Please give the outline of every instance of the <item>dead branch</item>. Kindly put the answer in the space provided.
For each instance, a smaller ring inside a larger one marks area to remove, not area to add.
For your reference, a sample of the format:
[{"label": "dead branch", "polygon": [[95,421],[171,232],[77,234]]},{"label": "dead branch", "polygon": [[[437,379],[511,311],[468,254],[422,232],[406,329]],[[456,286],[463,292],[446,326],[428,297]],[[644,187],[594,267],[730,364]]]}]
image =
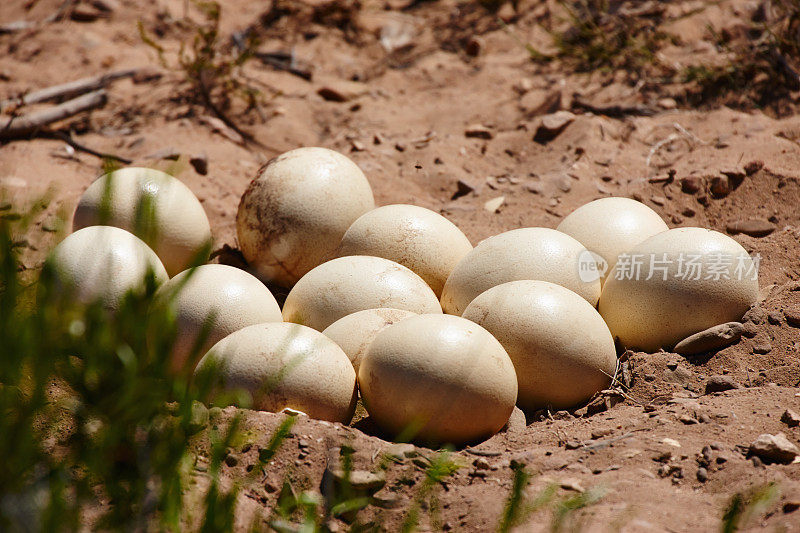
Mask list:
[{"label": "dead branch", "polygon": [[623,118],[626,116],[651,116],[657,114],[654,109],[641,105],[634,105],[626,106],[620,105],[600,106],[596,106],[582,100],[576,96],[573,98],[572,107],[573,110],[580,110],[590,112],[599,115],[607,116],[613,118]]},{"label": "dead branch", "polygon": [[89,110],[104,106],[107,100],[107,94],[105,90],[101,89],[67,101],[51,108],[15,117],[6,117],[0,118],[0,141],[23,138],[35,133],[50,124]]},{"label": "dead branch", "polygon": [[41,21],[34,21],[20,20],[0,25],[0,34],[9,34],[36,28],[42,25],[60,20],[63,18],[67,11],[71,6],[75,0],[65,0],[55,12]]},{"label": "dead branch", "polygon": [[614,437],[598,441],[590,444],[586,444],[582,446],[582,449],[587,450],[596,450],[600,449],[605,448],[615,443],[629,438],[633,436],[636,431],[642,431],[646,428],[642,428],[640,429],[631,431],[619,436]]},{"label": "dead branch", "polygon": [[38,22],[23,20],[19,20],[0,25],[0,34],[9,34],[30,29],[35,27],[39,24]]},{"label": "dead branch", "polygon": [[0,102],[0,112],[8,108],[37,103],[63,98],[71,97],[104,88],[106,85],[115,80],[135,75],[139,69],[126,69],[97,76],[88,77],[62,84],[30,92],[19,97],[8,99]]},{"label": "dead branch", "polygon": [[130,165],[133,161],[130,159],[113,154],[95,150],[74,140],[68,132],[57,131],[43,133],[42,137],[51,137],[59,139],[71,146],[76,150],[86,153],[105,160],[114,160],[126,165]]},{"label": "dead branch", "polygon": [[278,70],[283,70],[309,81],[311,80],[313,75],[311,69],[299,66],[297,61],[293,54],[282,52],[255,52],[254,56],[264,64],[272,67]]}]

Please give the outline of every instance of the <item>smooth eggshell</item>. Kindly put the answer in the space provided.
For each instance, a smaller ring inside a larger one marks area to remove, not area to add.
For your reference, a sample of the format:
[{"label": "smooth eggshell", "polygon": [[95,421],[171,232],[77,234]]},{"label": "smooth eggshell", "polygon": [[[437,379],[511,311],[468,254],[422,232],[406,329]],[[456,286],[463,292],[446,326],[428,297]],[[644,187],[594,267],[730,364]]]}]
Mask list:
[{"label": "smooth eggshell", "polygon": [[260,277],[289,288],[314,267],[335,256],[336,250],[345,232],[356,219],[374,207],[373,194],[367,179],[357,165],[344,155],[325,148],[307,147],[289,151],[273,159],[260,169],[257,178],[251,182],[240,201],[236,221],[239,246],[244,256]]},{"label": "smooth eggshell", "polygon": [[[738,320],[759,297],[757,274],[753,261],[742,246],[731,238],[718,232],[701,228],[676,228],[653,236],[631,249],[628,258],[621,257],[605,282],[598,309],[613,333],[625,347],[653,352],[662,347],[668,348],[688,336],[718,324]],[[699,265],[699,279],[693,279],[697,273],[688,266],[690,262]],[[640,264],[640,272],[636,275],[633,264]],[[723,279],[719,270],[726,271],[729,279]]]},{"label": "smooth eggshell", "polygon": [[362,358],[371,343],[380,331],[393,324],[405,318],[416,316],[416,313],[400,309],[386,308],[377,308],[360,311],[340,318],[321,332],[339,345],[350,359],[357,373]]},{"label": "smooth eggshell", "polygon": [[111,309],[117,309],[127,291],[143,294],[147,272],[152,272],[156,283],[160,285],[168,280],[168,276],[163,265],[157,256],[143,241],[132,234],[120,228],[107,226],[91,226],[72,233],[54,248],[49,260],[61,287],[82,303],[90,303],[98,299]]},{"label": "smooth eggshell", "polygon": [[512,281],[523,280],[544,280],[561,285],[577,293],[594,306],[599,299],[601,286],[600,280],[596,278],[589,281],[582,280],[579,273],[579,261],[587,252],[584,246],[572,237],[553,229],[536,227],[512,230],[488,238],[478,244],[456,267],[446,282],[440,301],[445,312],[460,315],[473,299],[493,286]]},{"label": "smooth eggshell", "polygon": [[575,406],[608,386],[615,371],[617,360],[614,342],[611,333],[599,313],[587,301],[568,289],[549,282],[524,280],[501,284],[486,291],[473,300],[464,312],[463,317],[478,323],[498,339],[509,355],[515,367],[519,386],[518,405],[524,409],[533,410],[547,406],[558,409]]},{"label": "smooth eggshell", "polygon": [[512,362],[500,343],[481,326],[460,317],[445,315],[421,315],[404,319],[380,332],[370,346],[359,367],[359,383],[363,400],[371,418],[392,437],[403,435],[425,442],[463,444],[489,437],[501,429],[509,418],[517,397],[517,379]]},{"label": "smooth eggshell", "polygon": [[195,372],[199,373],[210,364],[214,364],[223,390],[241,389],[251,393],[253,409],[275,412],[288,408],[300,411],[314,418],[347,424],[353,416],[356,400],[356,374],[347,356],[335,343],[320,333],[302,325],[285,323],[264,323],[246,327],[231,334],[215,344],[199,363]]},{"label": "smooth eggshell", "polygon": [[421,278],[409,269],[397,263],[383,258],[363,256],[349,256],[328,261],[310,271],[295,285],[286,298],[283,309],[284,321],[303,324],[321,331],[340,318],[361,310],[379,308],[396,308],[418,313],[441,313],[439,302],[432,290]]},{"label": "smooth eggshell", "polygon": [[361,255],[382,257],[404,265],[424,279],[439,297],[447,277],[463,257],[474,248],[460,229],[438,213],[422,207],[412,205],[398,204],[379,207],[363,215],[352,224],[343,237],[338,256]]},{"label": "smooth eggshell", "polygon": [[[182,272],[160,287],[156,294],[156,306],[169,302],[177,323],[177,338],[171,355],[174,368],[178,369],[184,366],[202,332],[207,328],[207,335],[205,341],[196,353],[198,358],[204,354],[217,342],[228,335],[247,326],[267,322],[282,322],[281,310],[272,293],[254,276],[238,268],[219,264],[207,264]],[[189,371],[195,367],[191,363]]]},{"label": "smooth eggshell", "polygon": [[[135,234],[149,244],[161,260],[169,275],[173,276],[192,265],[193,261],[204,261],[207,257],[199,257],[200,252],[208,252],[211,241],[210,225],[203,207],[190,189],[179,180],[163,172],[149,168],[127,167],[102,176],[93,182],[81,196],[73,218],[73,231],[86,227],[100,224],[122,228]],[[102,213],[107,200],[107,217]]]},{"label": "smooth eggshell", "polygon": [[573,237],[586,247],[589,251],[596,253],[604,260],[606,268],[599,273],[603,281],[617,261],[618,256],[629,251],[635,246],[650,237],[669,229],[667,225],[659,215],[645,204],[629,198],[619,197],[607,197],[590,202],[578,208],[563,219],[556,229]]}]

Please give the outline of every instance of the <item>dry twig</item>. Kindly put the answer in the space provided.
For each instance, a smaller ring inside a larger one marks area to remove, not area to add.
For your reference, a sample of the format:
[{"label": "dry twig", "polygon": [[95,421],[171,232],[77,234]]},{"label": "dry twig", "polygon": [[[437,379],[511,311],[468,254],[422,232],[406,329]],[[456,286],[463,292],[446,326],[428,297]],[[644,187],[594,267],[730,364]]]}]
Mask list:
[{"label": "dry twig", "polygon": [[138,69],[126,69],[97,76],[89,77],[30,92],[21,96],[8,99],[0,102],[0,112],[10,107],[15,107],[75,96],[89,92],[98,90],[103,88],[111,82],[118,79],[133,76],[138,72]]},{"label": "dry twig", "polygon": [[107,102],[107,92],[101,89],[67,101],[51,108],[15,117],[0,118],[0,140],[10,140],[23,138],[33,134],[50,124],[89,110],[101,107]]}]

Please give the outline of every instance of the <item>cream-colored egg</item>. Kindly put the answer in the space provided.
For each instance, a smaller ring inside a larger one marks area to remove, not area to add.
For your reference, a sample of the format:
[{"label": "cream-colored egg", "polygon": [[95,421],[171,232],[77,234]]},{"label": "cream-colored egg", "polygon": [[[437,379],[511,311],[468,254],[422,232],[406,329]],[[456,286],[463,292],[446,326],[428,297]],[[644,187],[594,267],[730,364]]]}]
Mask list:
[{"label": "cream-colored egg", "polygon": [[380,308],[394,308],[419,313],[441,313],[439,302],[432,290],[419,276],[404,266],[383,258],[363,256],[349,256],[328,261],[310,271],[295,285],[286,298],[283,309],[284,321],[303,324],[321,331],[343,317],[362,310]]},{"label": "cream-colored egg", "polygon": [[463,317],[479,324],[497,338],[509,355],[515,367],[519,388],[518,404],[522,409],[533,410],[548,406],[559,409],[575,406],[608,386],[615,371],[617,360],[614,342],[611,333],[599,313],[583,298],[562,286],[543,281],[524,280],[505,283],[491,288],[474,299],[465,310]]},{"label": "cream-colored egg", "polygon": [[211,238],[210,224],[202,206],[190,189],[179,180],[163,172],[149,168],[127,167],[102,176],[90,185],[80,199],[73,218],[73,231],[86,227],[100,224],[119,227],[133,233],[151,246],[161,260],[169,275],[173,276],[197,262],[205,261],[210,250]]},{"label": "cream-colored egg", "polygon": [[382,257],[399,263],[409,268],[425,280],[439,297],[447,277],[463,257],[473,249],[470,242],[457,226],[439,214],[425,208],[412,205],[399,204],[379,207],[363,215],[352,224],[343,237],[338,256],[361,255]]},{"label": "cream-colored egg", "polygon": [[380,331],[393,324],[405,318],[417,315],[411,311],[389,308],[378,308],[359,311],[339,319],[321,332],[338,344],[348,356],[357,372],[362,358],[371,343]]},{"label": "cream-colored egg", "polygon": [[703,228],[676,228],[657,234],[636,246],[620,258],[605,282],[599,305],[599,310],[613,334],[624,346],[653,352],[662,347],[668,348],[688,336],[718,324],[738,320],[759,297],[757,273],[757,266],[741,245],[731,238],[721,233]]},{"label": "cream-colored egg", "polygon": [[214,345],[198,364],[195,372],[212,371],[218,374],[220,391],[244,390],[251,395],[253,409],[275,412],[288,408],[300,411],[314,418],[348,424],[353,415],[357,397],[355,372],[347,356],[335,343],[319,332],[298,324],[280,323],[264,323],[246,327],[229,335]]},{"label": "cream-colored egg", "polygon": [[669,229],[667,225],[656,212],[644,204],[632,199],[621,197],[607,197],[590,202],[578,208],[563,219],[556,229],[573,237],[586,247],[589,251],[599,255],[602,260],[599,264],[597,274],[604,280],[617,261],[619,255],[627,252],[645,239]]},{"label": "cream-colored egg", "polygon": [[148,273],[152,273],[155,283],[159,285],[167,281],[168,276],[163,265],[155,253],[140,239],[123,229],[107,226],[91,226],[72,233],[53,249],[49,262],[62,289],[82,303],[91,303],[97,300],[102,301],[105,306],[113,310],[118,308],[126,292],[144,294]]},{"label": "cream-colored egg", "polygon": [[357,165],[340,153],[325,148],[307,147],[289,151],[272,160],[259,170],[257,178],[252,181],[240,201],[236,222],[239,245],[244,257],[262,278],[289,288],[314,267],[335,256],[336,250],[347,229],[360,216],[374,208],[373,194],[367,179]]},{"label": "cream-colored egg", "polygon": [[517,397],[517,379],[511,359],[498,341],[481,326],[460,317],[439,314],[410,317],[382,330],[371,344],[359,367],[359,384],[363,400],[371,418],[391,437],[401,436],[425,442],[462,444],[490,437],[504,426],[512,411]]},{"label": "cream-colored egg", "polygon": [[[228,335],[247,326],[268,322],[282,322],[281,310],[271,292],[256,278],[243,270],[230,266],[218,264],[208,264],[182,272],[160,287],[156,294],[154,305],[156,309],[168,304],[176,320],[177,335],[171,356],[174,369],[178,370],[185,366],[190,355],[195,354],[196,359],[189,363],[188,370],[194,370],[194,363],[216,343]],[[201,345],[196,347],[202,335],[206,336]]]},{"label": "cream-colored egg", "polygon": [[473,251],[466,255],[456,267],[446,282],[440,301],[445,312],[460,315],[473,299],[490,288],[503,283],[520,280],[544,280],[561,285],[577,293],[594,306],[599,299],[601,284],[597,276],[584,280],[579,269],[581,260],[587,252],[584,246],[572,237],[553,229],[536,227],[512,230],[488,238],[478,244]]}]

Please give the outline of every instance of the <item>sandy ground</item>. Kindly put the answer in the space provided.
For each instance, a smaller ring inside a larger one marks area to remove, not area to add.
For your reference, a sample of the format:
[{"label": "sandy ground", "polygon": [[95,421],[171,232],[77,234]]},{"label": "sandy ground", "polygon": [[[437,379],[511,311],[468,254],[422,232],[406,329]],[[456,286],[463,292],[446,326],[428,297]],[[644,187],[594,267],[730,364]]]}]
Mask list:
[{"label": "sandy ground", "polygon": [[[254,110],[236,98],[223,113],[256,140],[250,143],[213,115],[175,64],[180,42],[190,48],[200,14],[179,0],[76,1],[59,19],[0,36],[0,99],[76,79],[131,68],[143,70],[108,85],[106,105],[57,124],[85,146],[175,173],[201,200],[211,220],[216,248],[236,247],[234,220],[239,198],[259,166],[280,151],[316,144],[344,152],[360,165],[370,180],[378,204],[413,203],[441,212],[459,226],[473,242],[508,229],[529,226],[553,227],[572,210],[596,197],[631,196],[658,211],[671,227],[702,226],[724,231],[730,223],[757,218],[775,227],[767,237],[734,236],[748,251],[762,255],[760,283],[767,318],[754,325],[755,335],[708,357],[686,358],[671,353],[633,354],[632,387],[626,400],[591,416],[564,414],[511,429],[474,448],[455,453],[465,467],[437,490],[440,519],[423,512],[422,527],[484,532],[495,528],[511,485],[511,461],[523,461],[536,476],[527,491],[532,497],[551,481],[566,495],[593,487],[605,488],[604,498],[582,512],[589,531],[702,531],[717,529],[731,495],[768,481],[778,481],[782,496],[749,524],[787,531],[800,531],[800,465],[756,465],[745,457],[747,447],[759,434],[783,432],[798,444],[800,432],[779,420],[787,407],[800,412],[800,329],[785,318],[800,309],[800,121],[795,114],[797,92],[759,106],[753,94],[698,101],[696,87],[662,75],[695,64],[723,63],[727,51],[715,44],[714,35],[742,36],[760,4],[749,1],[666,1],[645,19],[667,34],[651,65],[584,72],[571,61],[533,62],[521,41],[549,53],[554,46],[544,27],[563,27],[556,2],[504,3],[496,15],[471,2],[347,1],[224,2],[220,31],[225,48],[231,34],[252,26],[260,28],[260,52],[291,52],[311,80],[252,60],[239,76],[261,93]],[[27,238],[24,263],[31,270],[66,232],[58,217],[69,217],[82,190],[102,172],[102,160],[55,139],[33,136],[0,144],[0,188],[14,201],[50,195]],[[370,469],[388,444],[362,423],[355,428],[302,420],[264,481],[244,492],[239,520],[241,527],[275,503],[275,488],[287,474],[300,486],[319,488],[329,447],[346,440],[355,448],[358,468]],[[370,506],[365,515],[379,517],[387,530],[397,529],[424,473],[409,458],[389,470],[386,509]],[[0,23],[47,20],[63,3],[55,0],[8,0],[0,10]],[[255,445],[265,444],[279,417],[264,413],[247,413]],[[559,111],[573,112],[563,130],[538,138],[543,115]],[[708,395],[704,385],[712,375],[727,375],[742,388]],[[234,450],[240,460],[224,474],[236,480],[254,460],[254,451]],[[137,22],[165,48],[166,67],[140,38]],[[548,529],[551,519],[546,511],[532,515],[524,530]],[[193,156],[208,159],[205,175],[189,162]],[[49,103],[20,107],[18,113],[47,108]],[[500,208],[488,211],[485,202],[502,197]],[[707,463],[707,481],[698,481],[698,468]],[[473,191],[458,197],[459,180]],[[728,190],[711,189],[728,179]]]}]

